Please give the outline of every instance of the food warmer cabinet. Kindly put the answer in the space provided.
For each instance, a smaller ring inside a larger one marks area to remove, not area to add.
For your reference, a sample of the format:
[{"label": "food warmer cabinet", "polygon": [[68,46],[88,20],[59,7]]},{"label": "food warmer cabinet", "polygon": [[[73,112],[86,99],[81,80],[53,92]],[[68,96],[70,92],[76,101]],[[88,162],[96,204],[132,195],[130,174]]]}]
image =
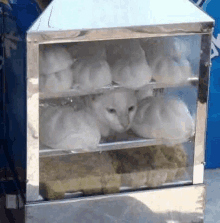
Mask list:
[{"label": "food warmer cabinet", "polygon": [[27,32],[27,173],[25,215],[25,223],[44,222],[198,222],[203,222],[205,196],[204,173],[204,160],[210,61],[211,39],[214,20],[187,0],[174,0],[122,1],[109,0],[105,1],[87,0],[78,1],[68,0],[64,1],[54,0],[50,4]]}]

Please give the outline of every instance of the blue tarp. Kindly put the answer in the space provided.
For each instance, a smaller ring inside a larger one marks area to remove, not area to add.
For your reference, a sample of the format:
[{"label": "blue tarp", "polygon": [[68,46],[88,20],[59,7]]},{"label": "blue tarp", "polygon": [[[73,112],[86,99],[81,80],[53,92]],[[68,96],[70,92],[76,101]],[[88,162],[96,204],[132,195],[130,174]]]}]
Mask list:
[{"label": "blue tarp", "polygon": [[208,119],[207,132],[207,143],[206,158],[207,168],[220,168],[220,148],[219,150],[220,144],[220,133],[219,129],[220,123],[220,102],[219,104],[220,98],[220,54],[219,56],[220,50],[220,12],[219,14],[220,6],[220,0],[211,0],[213,1],[207,0],[202,6],[205,11],[211,16],[215,19],[215,26],[213,35],[212,48],[212,64],[210,82],[210,86],[209,95],[210,95]]},{"label": "blue tarp", "polygon": [[[1,34],[0,61],[1,83],[1,105],[5,104],[1,111],[1,131],[0,137],[1,141],[0,158],[0,168],[4,167],[8,167],[8,163],[4,153],[2,145],[8,150],[10,158],[14,165],[26,169],[26,45],[25,38],[27,30],[40,13],[40,9],[34,1],[24,0],[17,0],[16,4],[5,5],[0,2],[0,20]],[[4,131],[4,121],[5,123],[5,134]]]}]

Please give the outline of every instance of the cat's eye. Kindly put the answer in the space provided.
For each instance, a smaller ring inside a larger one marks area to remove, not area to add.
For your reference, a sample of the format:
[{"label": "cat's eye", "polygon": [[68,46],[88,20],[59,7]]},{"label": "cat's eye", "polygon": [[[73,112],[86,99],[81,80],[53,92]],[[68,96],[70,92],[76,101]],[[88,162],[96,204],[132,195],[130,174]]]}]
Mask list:
[{"label": "cat's eye", "polygon": [[107,109],[108,112],[112,114],[116,113],[116,110],[114,109]]},{"label": "cat's eye", "polygon": [[129,113],[130,112],[134,110],[135,108],[135,106],[132,106],[128,108]]}]

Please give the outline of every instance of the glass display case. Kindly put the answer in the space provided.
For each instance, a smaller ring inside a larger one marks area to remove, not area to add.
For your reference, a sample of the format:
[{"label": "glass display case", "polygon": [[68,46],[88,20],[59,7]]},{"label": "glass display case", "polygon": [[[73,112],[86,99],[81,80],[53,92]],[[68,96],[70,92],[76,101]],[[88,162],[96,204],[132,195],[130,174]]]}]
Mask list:
[{"label": "glass display case", "polygon": [[[86,8],[82,7],[85,2],[74,5],[72,0],[64,4],[60,1],[54,0],[29,30],[27,34],[27,118],[27,161],[26,210],[27,222],[37,222],[37,212],[42,211],[48,222],[71,222],[67,216],[76,222],[88,222],[84,218],[93,222],[118,222],[139,222],[138,218],[128,216],[129,202],[135,205],[135,200],[141,200],[145,207],[143,212],[150,220],[158,212],[173,212],[174,206],[183,207],[178,210],[187,213],[187,204],[179,204],[184,194],[194,200],[195,205],[188,222],[201,220],[201,213],[194,212],[204,191],[203,178],[206,123],[211,39],[213,20],[187,1],[182,0],[176,5],[175,1],[149,1],[136,3],[132,1],[123,6],[115,1],[104,1],[99,8],[96,1],[87,2]],[[47,209],[56,213],[69,209],[64,221],[54,216],[46,216],[45,211]],[[107,213],[113,206],[121,206],[120,219],[116,214]],[[175,8],[158,9],[157,3],[165,7],[170,2]],[[87,219],[80,211],[94,216]],[[164,204],[173,202],[171,209]],[[159,197],[153,198],[152,193]],[[169,192],[174,196],[169,198]],[[102,217],[101,212],[105,213]]]}]

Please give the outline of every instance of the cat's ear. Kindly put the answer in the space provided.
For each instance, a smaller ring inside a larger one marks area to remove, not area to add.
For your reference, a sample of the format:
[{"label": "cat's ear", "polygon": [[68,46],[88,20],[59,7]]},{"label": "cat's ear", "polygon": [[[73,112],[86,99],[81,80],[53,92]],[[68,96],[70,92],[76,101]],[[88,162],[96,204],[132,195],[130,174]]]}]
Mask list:
[{"label": "cat's ear", "polygon": [[90,95],[90,99],[91,101],[95,101],[95,100],[97,97],[97,95]]},{"label": "cat's ear", "polygon": [[134,91],[134,95],[137,97],[139,90],[140,89]]},{"label": "cat's ear", "polygon": [[91,101],[93,102],[99,98],[99,97],[103,95],[104,94],[91,94],[93,95],[89,95]]}]

